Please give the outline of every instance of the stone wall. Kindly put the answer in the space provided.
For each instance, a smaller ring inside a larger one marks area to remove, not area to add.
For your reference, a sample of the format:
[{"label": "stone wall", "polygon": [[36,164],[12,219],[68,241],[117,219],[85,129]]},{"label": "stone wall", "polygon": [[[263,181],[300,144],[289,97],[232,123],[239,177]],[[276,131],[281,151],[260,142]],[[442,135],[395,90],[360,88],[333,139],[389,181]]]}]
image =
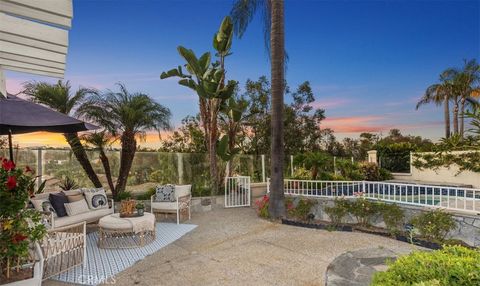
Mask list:
[{"label": "stone wall", "polygon": [[[480,215],[472,215],[456,213],[452,213],[453,217],[457,223],[456,229],[449,233],[448,237],[462,240],[472,246],[480,246]],[[315,199],[319,202],[311,210],[316,219],[328,221],[330,220],[324,210],[326,206],[334,206],[334,199],[328,198]],[[405,215],[405,221],[408,221],[415,216],[423,212],[429,211],[430,209],[408,205],[398,204],[404,211]],[[379,227],[386,227],[381,217],[378,217],[374,219],[373,225]],[[356,223],[355,218],[349,215],[347,219],[347,223]]]}]

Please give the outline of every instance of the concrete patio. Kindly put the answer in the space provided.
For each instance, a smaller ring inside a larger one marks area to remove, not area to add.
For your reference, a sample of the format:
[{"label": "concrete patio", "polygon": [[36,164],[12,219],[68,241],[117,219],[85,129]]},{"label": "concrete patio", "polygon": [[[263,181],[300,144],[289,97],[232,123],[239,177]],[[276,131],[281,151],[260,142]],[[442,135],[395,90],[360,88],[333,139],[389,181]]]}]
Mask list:
[{"label": "concrete patio", "polygon": [[[116,276],[114,285],[264,285],[324,285],[326,269],[336,257],[348,251],[378,247],[396,253],[407,253],[416,247],[386,238],[362,233],[332,232],[275,224],[258,218],[254,210],[250,208],[236,209],[217,209],[204,213],[194,213],[190,223],[197,224],[197,228],[188,234]],[[49,280],[44,285],[53,286],[65,284]]]}]

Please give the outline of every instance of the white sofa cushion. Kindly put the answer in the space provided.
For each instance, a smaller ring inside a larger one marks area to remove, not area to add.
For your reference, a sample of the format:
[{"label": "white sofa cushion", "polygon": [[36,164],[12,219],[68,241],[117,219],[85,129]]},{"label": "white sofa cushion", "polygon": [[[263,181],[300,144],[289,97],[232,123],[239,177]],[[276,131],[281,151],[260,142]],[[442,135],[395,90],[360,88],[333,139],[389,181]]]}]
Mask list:
[{"label": "white sofa cushion", "polygon": [[84,199],[81,200],[69,203],[65,203],[64,205],[68,216],[72,216],[84,213],[90,211],[86,201]]},{"label": "white sofa cushion", "polygon": [[177,208],[177,202],[157,202],[153,201],[151,205],[151,208],[155,210],[176,210]]},{"label": "white sofa cushion", "polygon": [[94,210],[90,210],[87,212],[80,214],[72,216],[67,216],[59,218],[55,218],[53,227],[55,228],[69,225],[85,221],[88,222],[93,222],[98,220],[102,217],[110,214],[113,213],[113,208],[101,208],[103,209]]}]

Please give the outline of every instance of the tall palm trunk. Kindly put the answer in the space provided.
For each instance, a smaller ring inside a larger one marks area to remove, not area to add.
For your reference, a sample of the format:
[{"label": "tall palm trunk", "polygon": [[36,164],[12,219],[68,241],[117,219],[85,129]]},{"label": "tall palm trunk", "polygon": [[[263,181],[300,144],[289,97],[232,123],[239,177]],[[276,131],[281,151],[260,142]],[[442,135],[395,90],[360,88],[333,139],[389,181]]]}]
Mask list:
[{"label": "tall palm trunk", "polygon": [[460,134],[463,139],[464,133],[464,120],[465,122],[464,115],[466,99],[463,95],[462,97],[460,107]]},{"label": "tall palm trunk", "polygon": [[217,116],[212,116],[210,120],[211,127],[210,128],[210,137],[208,138],[209,142],[209,155],[210,169],[212,184],[212,194],[215,195],[218,193],[219,181],[218,169],[217,158],[217,140],[218,136],[217,123]]},{"label": "tall palm trunk", "polygon": [[444,101],[444,110],[445,128],[445,138],[449,138],[450,136],[450,112],[449,103],[449,99],[446,95]]},{"label": "tall palm trunk", "polygon": [[137,146],[137,143],[135,139],[135,134],[130,131],[126,131],[122,134],[121,141],[121,148],[122,146],[121,153],[120,163],[119,176],[113,194],[115,198],[121,193],[125,191],[126,186],[130,169],[131,169]]},{"label": "tall palm trunk", "polygon": [[270,41],[271,49],[271,83],[272,105],[272,114],[271,131],[272,135],[271,144],[271,178],[269,212],[272,219],[278,219],[285,216],[284,194],[283,175],[284,153],[284,128],[283,124],[284,92],[284,50],[284,0],[271,0],[271,37]]},{"label": "tall palm trunk", "polygon": [[455,99],[455,101],[453,113],[453,120],[454,134],[458,134],[459,132],[459,118],[458,120],[459,107],[458,100]]},{"label": "tall palm trunk", "polygon": [[100,159],[104,168],[106,178],[111,192],[112,192],[113,195],[115,191],[115,187],[112,179],[112,175],[110,166],[108,158],[106,155],[106,154],[102,147],[100,150]]},{"label": "tall palm trunk", "polygon": [[81,143],[77,133],[65,133],[64,136],[71,148],[76,158],[86,173],[88,177],[95,187],[98,188],[103,187],[98,177],[92,167],[87,155],[86,151]]}]

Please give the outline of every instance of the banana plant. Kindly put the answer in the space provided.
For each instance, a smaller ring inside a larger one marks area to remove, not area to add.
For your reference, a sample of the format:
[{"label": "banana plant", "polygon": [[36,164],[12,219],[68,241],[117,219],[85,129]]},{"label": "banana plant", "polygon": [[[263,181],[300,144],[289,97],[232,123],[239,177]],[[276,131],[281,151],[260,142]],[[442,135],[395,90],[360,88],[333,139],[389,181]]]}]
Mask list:
[{"label": "banana plant", "polygon": [[184,65],[161,73],[160,78],[163,79],[174,77],[180,78],[178,83],[196,92],[199,99],[200,114],[202,126],[206,137],[206,144],[209,154],[210,170],[212,181],[212,192],[216,193],[221,183],[218,176],[217,155],[217,150],[219,135],[219,128],[218,119],[221,108],[225,101],[232,97],[234,93],[236,85],[236,81],[232,80],[226,81],[225,60],[231,53],[231,49],[233,37],[233,27],[231,19],[227,16],[223,20],[218,31],[214,34],[213,41],[213,47],[215,51],[216,60],[212,61],[212,57],[210,52],[205,52],[198,58],[193,50],[178,45],[177,51],[186,63]]},{"label": "banana plant", "polygon": [[[239,153],[241,149],[236,148],[237,140],[237,135],[240,130],[242,123],[252,114],[247,114],[247,110],[249,106],[249,102],[243,98],[239,98],[231,97],[223,103],[221,110],[222,113],[220,117],[225,134],[219,142],[217,153],[223,161],[231,161],[235,155]],[[230,162],[226,171],[227,178],[232,172],[232,165]]]}]

